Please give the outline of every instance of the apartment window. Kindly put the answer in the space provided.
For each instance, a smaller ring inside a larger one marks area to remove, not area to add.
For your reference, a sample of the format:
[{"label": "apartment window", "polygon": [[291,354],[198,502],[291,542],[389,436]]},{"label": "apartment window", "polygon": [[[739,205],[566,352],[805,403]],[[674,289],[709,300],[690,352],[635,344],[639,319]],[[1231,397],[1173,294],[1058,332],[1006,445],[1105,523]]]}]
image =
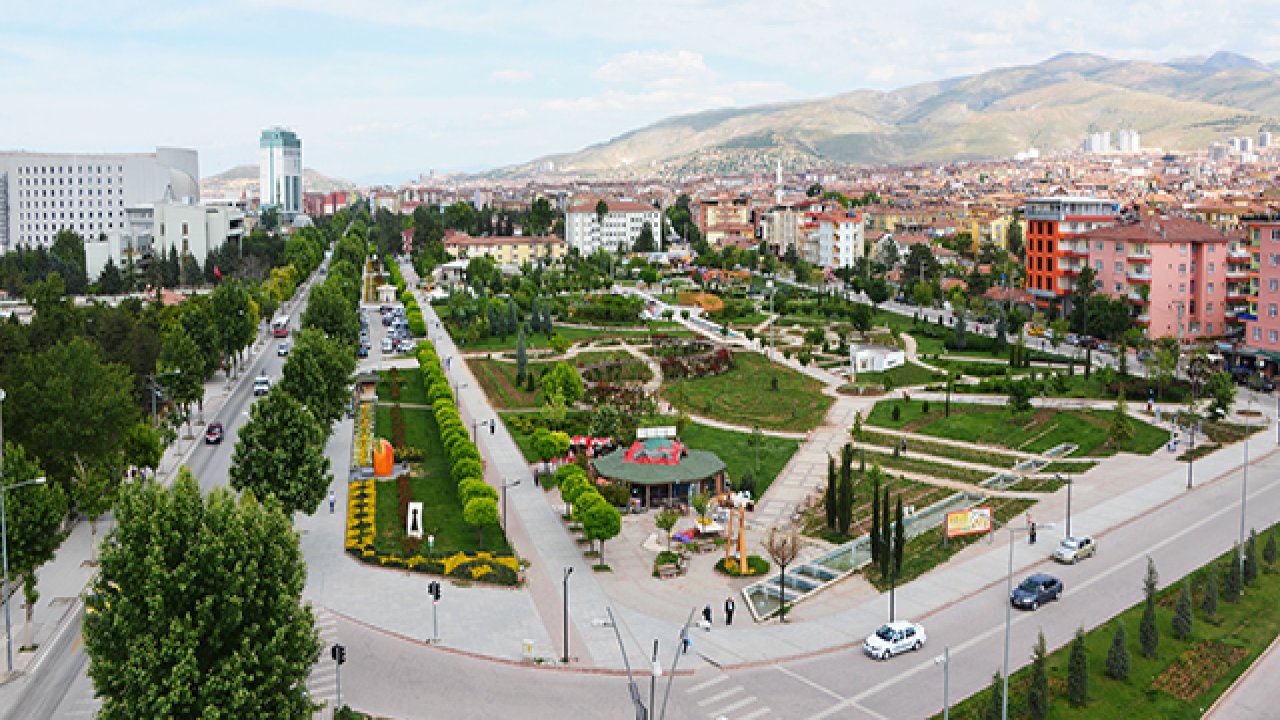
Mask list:
[{"label": "apartment window", "polygon": [[1115,272],[1120,273],[1124,272],[1124,264],[1121,262],[1116,262],[1114,265]]},{"label": "apartment window", "polygon": [[1270,262],[1273,267],[1280,266],[1280,254],[1270,254]]},{"label": "apartment window", "polygon": [[1124,248],[1124,243],[1119,241],[1115,243],[1115,252],[1119,253],[1123,252]]},{"label": "apartment window", "polygon": [[1212,314],[1213,312],[1213,303],[1211,302],[1207,302],[1205,307],[1206,309],[1206,314]]},{"label": "apartment window", "polygon": [[1215,265],[1213,262],[1209,262],[1207,266],[1207,273],[1210,274],[1214,274],[1215,269]]},{"label": "apartment window", "polygon": [[1181,255],[1187,255],[1188,245],[1184,243],[1179,245],[1179,251]]},{"label": "apartment window", "polygon": [[1214,290],[1214,283],[1210,282],[1211,283],[1207,283],[1207,293],[1211,295],[1213,294]]},{"label": "apartment window", "polygon": [[1185,275],[1187,270],[1186,264],[1179,264],[1178,269],[1178,273],[1181,275]]},{"label": "apartment window", "polygon": [[1280,291],[1280,280],[1274,279],[1269,280],[1269,291],[1274,292]]},{"label": "apartment window", "polygon": [[1274,343],[1280,340],[1280,331],[1274,330],[1274,329],[1269,331],[1269,337],[1270,341]]},{"label": "apartment window", "polygon": [[1186,292],[1186,287],[1185,283],[1180,283],[1179,286],[1179,294],[1185,294]]},{"label": "apartment window", "polygon": [[1206,324],[1206,333],[1212,335],[1213,333],[1213,323],[1211,322]]},{"label": "apartment window", "polygon": [[1280,314],[1280,309],[1277,305],[1273,303],[1268,305],[1268,317],[1277,317],[1278,314]]},{"label": "apartment window", "polygon": [[1103,269],[1103,261],[1098,259],[1095,263],[1095,270],[1100,273]]},{"label": "apartment window", "polygon": [[1100,240],[1096,242],[1096,250],[1099,251],[1103,251],[1104,249],[1104,242]]},{"label": "apartment window", "polygon": [[1271,228],[1271,237],[1272,241],[1280,241],[1280,228]]},{"label": "apartment window", "polygon": [[1118,294],[1123,293],[1123,287],[1121,283],[1118,282],[1114,284],[1114,292]]}]

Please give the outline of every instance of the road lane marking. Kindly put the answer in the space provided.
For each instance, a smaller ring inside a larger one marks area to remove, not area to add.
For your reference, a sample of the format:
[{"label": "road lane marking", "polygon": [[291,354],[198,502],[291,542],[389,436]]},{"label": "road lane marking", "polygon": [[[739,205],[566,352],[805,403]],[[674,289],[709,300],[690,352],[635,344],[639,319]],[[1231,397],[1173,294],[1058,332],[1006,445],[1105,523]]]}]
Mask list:
[{"label": "road lane marking", "polygon": [[819,691],[839,700],[843,700],[844,697],[832,690],[783,666],[775,666],[777,670]]},{"label": "road lane marking", "polygon": [[726,681],[729,679],[727,675],[718,675],[718,676],[688,688],[687,693],[698,693],[715,685]]},{"label": "road lane marking", "polygon": [[737,720],[754,720],[763,717],[772,711],[768,708],[761,708],[741,717]]},{"label": "road lane marking", "polygon": [[738,686],[710,697],[697,701],[697,706],[702,707],[721,701],[738,693],[743,692],[742,686]]},{"label": "road lane marking", "polygon": [[725,716],[734,711],[740,709],[758,701],[758,698],[752,696],[740,700],[732,704],[719,709],[719,710],[711,712],[709,716],[715,718]]}]

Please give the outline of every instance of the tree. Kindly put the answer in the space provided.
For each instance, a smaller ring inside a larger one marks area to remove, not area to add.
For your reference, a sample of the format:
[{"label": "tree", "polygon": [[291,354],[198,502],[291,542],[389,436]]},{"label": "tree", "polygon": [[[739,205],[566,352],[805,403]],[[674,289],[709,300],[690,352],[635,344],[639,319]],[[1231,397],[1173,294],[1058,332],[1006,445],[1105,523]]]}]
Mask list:
[{"label": "tree", "polygon": [[823,193],[823,188],[821,184],[817,183],[812,183],[806,190],[806,197],[812,198],[821,196]]},{"label": "tree", "polygon": [[527,368],[528,362],[525,333],[523,327],[521,327],[517,337],[516,355],[517,367],[517,382],[524,383],[527,376]]},{"label": "tree", "polygon": [[1246,541],[1244,559],[1242,571],[1242,578],[1245,586],[1251,585],[1257,578],[1258,574],[1258,558],[1256,530],[1251,529],[1248,540]]},{"label": "tree", "polygon": [[566,361],[560,361],[557,365],[541,377],[541,386],[546,399],[558,398],[563,401],[565,405],[573,405],[581,399],[585,391],[582,379],[577,369]]},{"label": "tree", "polygon": [[678,521],[679,515],[674,509],[666,508],[655,514],[655,525],[662,531],[667,542],[668,552],[671,548],[671,532]]},{"label": "tree", "polygon": [[1263,558],[1269,568],[1273,568],[1277,560],[1277,546],[1274,531],[1268,533],[1267,541],[1264,546],[1263,551]]},{"label": "tree", "polygon": [[605,564],[604,553],[604,543],[619,534],[621,529],[620,511],[607,501],[588,508],[584,514],[582,522],[584,533],[588,539],[599,542],[599,558],[601,566]]},{"label": "tree", "polygon": [[1159,640],[1159,632],[1157,624],[1155,604],[1158,576],[1153,560],[1148,556],[1147,569],[1143,584],[1144,588],[1145,605],[1144,610],[1140,623],[1140,645],[1143,655],[1148,658],[1153,658],[1157,655]]},{"label": "tree", "polygon": [[1068,663],[1067,696],[1071,706],[1082,707],[1088,702],[1088,662],[1084,631],[1080,627],[1076,632],[1071,648]]},{"label": "tree", "polygon": [[879,466],[873,466],[871,474],[872,486],[871,529],[869,535],[871,547],[872,563],[878,565],[883,551],[881,547],[880,516],[880,502],[881,498],[880,483],[880,474],[877,470]]},{"label": "tree", "polygon": [[330,338],[335,338],[353,349],[358,341],[360,329],[359,320],[355,311],[354,300],[345,297],[338,283],[327,281],[312,287],[308,297],[307,307],[302,316],[302,327],[317,329]]},{"label": "tree", "polygon": [[4,405],[6,438],[26,449],[52,480],[62,483],[65,488],[75,473],[75,460],[67,448],[74,448],[81,459],[91,465],[101,462],[119,450],[124,437],[132,428],[139,415],[132,394],[134,379],[124,365],[101,363],[94,347],[84,337],[74,337],[41,352],[19,358],[13,363],[9,378],[11,394]]},{"label": "tree", "polygon": [[1122,681],[1128,678],[1130,671],[1130,657],[1127,645],[1125,629],[1123,623],[1117,623],[1112,642],[1109,648],[1106,659],[1105,670],[1106,674],[1113,679]]},{"label": "tree", "polygon": [[1224,599],[1228,602],[1235,603],[1240,600],[1243,590],[1243,579],[1241,549],[1236,544],[1228,569],[1227,577],[1223,592]]},{"label": "tree", "polygon": [[645,222],[642,227],[632,248],[633,251],[638,253],[645,252],[653,252],[658,249],[654,238],[653,229],[649,223]]},{"label": "tree", "polygon": [[841,455],[837,501],[838,511],[837,522],[838,532],[844,536],[848,535],[852,519],[853,499],[853,492],[854,488],[852,464],[854,449],[851,443],[847,443],[842,448]]},{"label": "tree", "polygon": [[591,415],[589,430],[592,436],[612,438],[619,434],[621,423],[621,417],[618,407],[609,403],[601,403],[594,408]]},{"label": "tree", "polygon": [[893,574],[898,577],[901,573],[904,548],[906,543],[905,532],[904,511],[900,494],[896,498],[892,556]]},{"label": "tree", "polygon": [[178,405],[182,408],[186,417],[189,432],[191,420],[190,406],[194,403],[202,403],[204,395],[204,384],[206,361],[199,347],[182,326],[178,325],[165,336],[157,363],[160,388]]},{"label": "tree", "polygon": [[99,717],[110,720],[144,717],[306,717],[317,709],[306,695],[306,683],[321,646],[309,605],[300,602],[306,573],[295,529],[271,501],[261,504],[249,493],[238,499],[222,488],[203,498],[193,475],[184,467],[170,490],[152,482],[126,485],[116,509],[117,526],[102,548],[98,575],[86,597],[82,632],[96,694],[104,700]]},{"label": "tree", "polygon": [[113,259],[109,257],[102,270],[98,279],[98,289],[99,293],[107,295],[115,295],[123,292],[125,285],[124,279],[117,265],[115,264]]},{"label": "tree", "polygon": [[991,683],[989,686],[984,711],[982,716],[983,720],[1000,720],[1003,712],[1003,678],[999,671],[993,674]]},{"label": "tree", "polygon": [[1201,606],[1202,611],[1208,619],[1212,620],[1216,615],[1218,604],[1219,594],[1217,577],[1219,573],[1218,567],[1214,564],[1206,575],[1206,583],[1204,595]]},{"label": "tree", "polygon": [[1045,720],[1048,715],[1051,700],[1047,675],[1047,650],[1045,638],[1041,630],[1033,648],[1030,686],[1028,690],[1028,710],[1032,720]]},{"label": "tree", "polygon": [[1109,441],[1114,448],[1121,448],[1132,440],[1135,432],[1132,419],[1127,413],[1127,403],[1122,390],[1118,395],[1116,404],[1109,427]]},{"label": "tree", "polygon": [[[60,528],[67,513],[66,496],[59,484],[46,482],[6,491],[5,504],[8,562],[16,577],[23,585],[26,613],[23,647],[32,647],[32,628],[35,604],[39,598],[37,570],[51,559],[65,536]],[[6,442],[3,460],[3,477],[5,485],[10,486],[34,480],[43,474],[35,458],[29,457],[23,447]]]},{"label": "tree", "polygon": [[1005,238],[1005,247],[1009,253],[1020,258],[1024,258],[1025,246],[1021,220],[1021,210],[1014,210],[1006,229]]},{"label": "tree", "polygon": [[882,577],[888,577],[893,557],[893,525],[891,519],[891,510],[889,492],[889,488],[885,486],[880,504],[881,514],[879,525],[881,535],[880,572]]},{"label": "tree", "polygon": [[[785,587],[785,574],[787,566],[794,562],[800,552],[801,544],[799,533],[794,529],[783,530],[776,527],[771,527],[768,532],[763,544],[767,553],[771,559],[780,569],[780,587]],[[787,607],[784,597],[780,601],[780,622],[786,623],[785,617]]]},{"label": "tree", "polygon": [[231,486],[238,491],[250,490],[258,497],[274,496],[285,513],[291,516],[295,512],[314,513],[324,497],[330,483],[329,460],[324,452],[327,433],[312,413],[287,392],[272,391],[251,406],[249,422],[241,429],[233,454],[229,475]]},{"label": "tree", "polygon": [[[217,346],[222,355],[230,361],[234,361],[240,352],[252,342],[255,336],[258,320],[257,311],[246,288],[239,281],[227,281],[219,284],[210,295],[210,304],[217,341]],[[353,317],[352,322],[359,322]]]},{"label": "tree", "polygon": [[584,472],[579,469],[576,473],[570,474],[560,480],[559,489],[562,501],[566,504],[566,516],[571,516],[575,502],[581,494],[592,490]]},{"label": "tree", "polygon": [[930,247],[924,243],[918,243],[910,246],[903,264],[902,274],[904,282],[928,283],[939,276],[939,265]]},{"label": "tree", "polygon": [[123,460],[119,457],[90,467],[77,458],[77,473],[71,485],[71,498],[75,508],[88,519],[91,531],[91,552],[96,556],[97,549],[96,534],[96,525],[99,518],[113,507],[123,478]]},{"label": "tree", "polygon": [[837,526],[837,520],[840,508],[840,492],[835,458],[828,453],[828,461],[827,482],[824,500],[827,528],[834,531]]},{"label": "tree", "polygon": [[1236,386],[1228,372],[1219,372],[1211,374],[1204,387],[1206,395],[1210,398],[1209,414],[1215,419],[1220,419],[1230,412],[1236,398]]},{"label": "tree", "polygon": [[86,275],[84,240],[77,232],[65,229],[58,232],[49,251],[50,258],[53,262],[53,268],[63,277],[68,293],[73,295],[84,294],[87,290],[88,283]]},{"label": "tree", "polygon": [[539,428],[530,438],[530,447],[543,462],[565,455],[570,446],[570,438],[566,433]]},{"label": "tree", "polygon": [[499,517],[497,503],[492,497],[474,497],[468,501],[463,510],[463,518],[470,525],[477,528],[477,537],[479,543],[483,544],[483,534],[484,528],[498,523]]},{"label": "tree", "polygon": [[1176,638],[1184,640],[1190,637],[1193,629],[1193,619],[1191,595],[1189,583],[1184,580],[1175,608],[1175,612],[1172,624],[1173,633]]},{"label": "tree", "polygon": [[346,412],[351,403],[351,385],[357,359],[348,346],[335,339],[327,338],[318,329],[308,328],[300,331],[282,371],[282,377],[277,390],[290,394],[309,410],[326,431]]},{"label": "tree", "polygon": [[1030,410],[1032,406],[1031,399],[1031,389],[1028,382],[1024,380],[1011,380],[1007,383],[1008,397],[1008,405],[1013,413],[1022,413]]}]

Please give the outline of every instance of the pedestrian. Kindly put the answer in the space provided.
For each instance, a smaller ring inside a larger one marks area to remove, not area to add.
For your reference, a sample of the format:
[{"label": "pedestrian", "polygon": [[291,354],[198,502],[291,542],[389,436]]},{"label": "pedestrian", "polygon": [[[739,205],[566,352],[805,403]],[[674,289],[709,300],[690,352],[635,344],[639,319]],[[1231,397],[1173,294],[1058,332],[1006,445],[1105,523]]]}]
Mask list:
[{"label": "pedestrian", "polygon": [[704,608],[702,613],[703,617],[708,629],[709,629],[712,623],[712,612],[711,605],[708,603]]},{"label": "pedestrian", "polygon": [[732,597],[727,597],[724,607],[726,619],[726,625],[731,625],[735,608],[735,604]]},{"label": "pedestrian", "polygon": [[680,638],[682,646],[682,654],[687,654],[690,644],[690,640],[688,630],[688,626],[687,624],[681,627]]},{"label": "pedestrian", "polygon": [[1029,544],[1036,544],[1036,525],[1033,521],[1029,527]]},{"label": "pedestrian", "polygon": [[336,494],[332,489],[329,494],[329,503],[331,514],[335,513],[336,499]]},{"label": "pedestrian", "polygon": [[907,441],[905,437],[901,438],[901,452],[904,456],[907,451]]}]

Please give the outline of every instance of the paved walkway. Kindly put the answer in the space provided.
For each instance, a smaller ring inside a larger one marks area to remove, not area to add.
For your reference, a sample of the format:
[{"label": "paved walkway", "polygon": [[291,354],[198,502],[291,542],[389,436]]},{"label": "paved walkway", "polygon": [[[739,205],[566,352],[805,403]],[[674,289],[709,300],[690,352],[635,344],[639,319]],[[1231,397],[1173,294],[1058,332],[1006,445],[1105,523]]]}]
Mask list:
[{"label": "paved walkway", "polygon": [[1277,716],[1277,705],[1280,701],[1280,688],[1274,680],[1280,676],[1280,637],[1277,637],[1243,674],[1219,698],[1204,715],[1205,720],[1274,720]]}]

